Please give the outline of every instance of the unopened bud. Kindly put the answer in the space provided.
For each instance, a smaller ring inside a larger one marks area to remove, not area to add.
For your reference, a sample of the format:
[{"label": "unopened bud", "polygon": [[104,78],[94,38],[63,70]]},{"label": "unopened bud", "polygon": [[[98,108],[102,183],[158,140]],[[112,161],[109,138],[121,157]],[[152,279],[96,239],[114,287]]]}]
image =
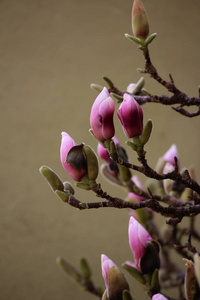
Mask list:
[{"label": "unopened bud", "polygon": [[86,280],[90,279],[91,275],[92,275],[91,270],[87,261],[85,258],[82,258],[80,262],[80,265],[82,273],[83,278]]},{"label": "unopened bud", "polygon": [[144,77],[141,77],[137,83],[133,83],[129,84],[127,88],[127,92],[131,94],[139,94],[144,86],[145,82],[145,81]]},{"label": "unopened bud", "polygon": [[129,291],[128,290],[124,290],[123,293],[123,300],[133,300],[133,299]]},{"label": "unopened bud", "polygon": [[159,246],[157,242],[153,241],[146,243],[146,247],[145,252],[141,259],[140,264],[141,270],[143,274],[145,274],[152,273],[155,269],[159,269],[160,267],[159,248]]},{"label": "unopened bud", "polygon": [[68,202],[69,198],[69,194],[67,192],[56,190],[55,192],[58,196],[63,202]]},{"label": "unopened bud", "polygon": [[149,24],[145,9],[141,1],[139,0],[134,0],[133,6],[132,9],[132,28],[134,36],[141,39],[146,39],[149,34]]},{"label": "unopened bud", "polygon": [[128,273],[140,283],[143,285],[147,284],[146,283],[145,279],[142,273],[137,270],[134,266],[130,265],[130,263],[129,262],[125,262],[122,266]]},{"label": "unopened bud", "polygon": [[163,295],[159,293],[155,294],[154,294],[152,298],[152,300],[168,300],[168,298],[167,298]]},{"label": "unopened bud", "polygon": [[82,152],[83,144],[79,145],[77,145],[74,141],[66,132],[62,132],[62,137],[60,151],[60,156],[61,162],[64,168],[72,179],[79,182],[85,176],[86,172],[86,164]]},{"label": "unopened bud", "polygon": [[87,175],[90,181],[91,180],[95,180],[97,178],[99,170],[98,161],[97,157],[95,153],[89,146],[85,145],[83,147],[84,154],[85,153],[87,165]]},{"label": "unopened bud", "polygon": [[57,264],[61,266],[61,267],[71,278],[77,282],[80,282],[81,280],[81,276],[77,270],[69,263],[67,261],[60,257],[57,257],[56,260]]},{"label": "unopened bud", "polygon": [[73,187],[71,183],[67,181],[66,181],[64,182],[63,183],[64,187],[64,191],[68,192],[73,195],[75,194],[74,188]]},{"label": "unopened bud", "polygon": [[50,186],[54,191],[56,190],[60,190],[62,191],[64,190],[64,186],[63,183],[56,173],[50,168],[44,165],[45,166],[40,167],[39,172],[40,170],[40,172],[44,177]]},{"label": "unopened bud", "polygon": [[125,93],[123,97],[123,101],[119,107],[118,112],[117,110],[117,115],[120,121],[124,131],[125,135],[129,138],[136,137],[140,135],[141,135],[143,128],[143,112],[140,106],[132,96],[126,93]]},{"label": "unopened bud", "polygon": [[141,138],[141,144],[144,145],[147,143],[151,135],[153,125],[152,120],[148,120],[143,130]]},{"label": "unopened bud", "polygon": [[126,280],[124,275],[120,269],[116,266],[114,266],[110,268],[108,272],[108,293],[109,299],[116,300],[122,300],[124,290],[129,290],[129,286]]},{"label": "unopened bud", "polygon": [[[166,194],[170,193],[172,189],[173,185],[173,181],[170,179],[166,179],[164,180],[163,181],[163,186]],[[173,170],[174,172],[174,166],[171,164],[167,162],[164,167],[163,172],[164,174],[171,173]]]},{"label": "unopened bud", "polygon": [[99,92],[101,92],[103,90],[103,86],[99,85],[100,84],[91,83],[90,85],[91,89],[96,90]]},{"label": "unopened bud", "polygon": [[185,292],[185,296],[187,300],[192,300],[194,295],[195,281],[195,270],[194,265],[192,261],[185,258],[183,258],[183,259],[185,263],[186,268],[185,277],[184,286]]}]

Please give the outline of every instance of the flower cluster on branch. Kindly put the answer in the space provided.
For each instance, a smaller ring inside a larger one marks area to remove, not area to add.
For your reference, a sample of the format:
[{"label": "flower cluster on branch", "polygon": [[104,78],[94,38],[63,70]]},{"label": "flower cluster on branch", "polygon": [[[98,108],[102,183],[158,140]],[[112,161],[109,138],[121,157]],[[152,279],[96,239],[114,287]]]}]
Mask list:
[{"label": "flower cluster on branch", "polygon": [[[144,88],[144,76],[138,82],[129,84],[125,92],[120,91],[109,78],[104,77],[108,87],[103,87],[97,84],[90,85],[99,92],[91,108],[90,116],[91,134],[98,142],[97,153],[89,146],[82,143],[78,145],[68,133],[62,131],[62,137],[60,151],[60,158],[62,165],[72,180],[76,182],[76,187],[93,193],[101,201],[89,202],[77,199],[72,184],[67,181],[63,182],[53,170],[46,166],[41,166],[40,171],[58,197],[67,204],[80,210],[104,208],[128,209],[130,216],[128,228],[129,244],[133,254],[134,261],[124,261],[121,268],[103,253],[101,257],[102,275],[105,282],[105,290],[98,288],[92,280],[92,272],[86,259],[81,259],[80,271],[75,268],[63,258],[58,258],[57,261],[67,274],[86,290],[102,300],[135,300],[134,295],[131,291],[123,270],[127,271],[134,279],[141,284],[149,298],[153,300],[162,300],[171,299],[167,294],[167,288],[176,287],[179,293],[179,300],[191,300],[200,299],[200,254],[197,248],[192,243],[192,238],[200,243],[200,235],[195,227],[196,216],[200,214],[200,184],[195,180],[194,169],[180,169],[181,162],[176,145],[172,145],[158,161],[155,169],[149,165],[145,146],[151,138],[153,123],[150,118],[144,126],[142,105],[146,103],[157,103],[165,105],[179,105],[172,108],[184,116],[193,117],[200,115],[200,97],[190,97],[177,88],[171,75],[169,81],[162,79],[151,61],[148,45],[157,37],[155,33],[149,35],[149,24],[146,12],[140,0],[134,0],[132,11],[132,22],[133,36],[125,34],[128,39],[138,44],[144,55],[145,67],[140,72],[148,74],[168,91],[173,96],[153,95]],[[119,103],[117,114],[127,140],[126,144],[137,154],[138,165],[130,162],[126,151],[117,139],[113,119],[116,105],[114,99]],[[118,185],[127,192],[127,197],[123,199],[104,191],[98,179],[99,172],[112,184]],[[171,253],[173,249],[183,258],[185,265],[185,273],[181,270],[173,260]],[[154,218],[154,212],[167,218],[165,225],[165,229],[162,233]],[[149,179],[147,188],[145,189],[136,174],[137,172]],[[185,216],[190,220],[188,228],[179,226]],[[189,113],[184,107],[197,106],[197,112]],[[104,162],[100,168],[97,154]],[[189,239],[184,243],[184,237]]]}]

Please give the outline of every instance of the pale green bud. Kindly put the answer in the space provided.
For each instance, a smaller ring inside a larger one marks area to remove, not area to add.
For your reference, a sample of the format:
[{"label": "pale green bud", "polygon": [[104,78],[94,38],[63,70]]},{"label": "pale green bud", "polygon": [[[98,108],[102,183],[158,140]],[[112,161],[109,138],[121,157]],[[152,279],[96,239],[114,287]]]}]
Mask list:
[{"label": "pale green bud", "polygon": [[75,194],[74,188],[73,187],[71,183],[67,181],[66,181],[64,182],[63,183],[64,187],[64,191],[68,192],[73,195]]},{"label": "pale green bud", "polygon": [[99,170],[98,160],[96,155],[94,151],[89,146],[85,145],[83,147],[84,154],[85,153],[87,165],[87,175],[90,181],[91,180],[95,180],[97,178]]},{"label": "pale green bud", "polygon": [[152,129],[153,125],[152,120],[148,120],[143,130],[141,138],[141,144],[144,145],[147,143],[151,135],[152,131]]},{"label": "pale green bud", "polygon": [[118,267],[114,266],[110,268],[108,272],[108,295],[110,300],[122,300],[124,290],[129,290],[129,286],[126,280],[124,275],[120,269]]},{"label": "pale green bud", "polygon": [[81,275],[79,273],[72,265],[62,258],[61,257],[57,257],[56,260],[57,264],[61,266],[61,267],[71,278],[77,282],[79,282],[80,283],[82,279]]},{"label": "pale green bud", "polygon": [[44,177],[50,186],[55,192],[55,190],[59,190],[63,191],[64,190],[64,186],[63,183],[56,173],[50,168],[44,165],[45,166],[41,166],[39,170],[40,172]]},{"label": "pale green bud", "polygon": [[134,0],[133,6],[132,9],[132,28],[134,36],[141,39],[146,39],[149,34],[149,24],[145,9],[144,8],[142,2],[139,0]]},{"label": "pale green bud", "polygon": [[126,263],[125,262],[122,266],[127,272],[141,284],[144,285],[146,284],[146,281],[142,273],[140,272],[134,267]]},{"label": "pale green bud", "polygon": [[87,280],[90,279],[91,275],[92,275],[91,270],[87,261],[85,258],[82,258],[80,262],[80,266],[82,273],[83,278]]},{"label": "pale green bud", "polygon": [[124,290],[123,293],[123,300],[133,300],[133,299],[129,291],[128,290]]},{"label": "pale green bud", "polygon": [[69,198],[69,196],[68,192],[60,191],[61,190],[56,190],[55,192],[58,196],[63,202],[68,202]]}]

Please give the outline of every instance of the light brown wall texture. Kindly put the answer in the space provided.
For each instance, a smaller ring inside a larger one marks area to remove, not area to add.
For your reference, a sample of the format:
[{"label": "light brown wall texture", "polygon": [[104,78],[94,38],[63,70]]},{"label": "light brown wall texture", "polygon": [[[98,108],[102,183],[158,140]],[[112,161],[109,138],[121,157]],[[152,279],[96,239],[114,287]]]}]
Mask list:
[{"label": "light brown wall texture", "polygon": [[[124,33],[132,34],[130,16],[132,0],[84,0],[0,0],[0,54],[0,80],[1,164],[0,255],[0,298],[4,300],[32,300],[93,299],[92,295],[86,294],[67,278],[54,261],[59,254],[78,267],[81,256],[89,259],[94,272],[94,280],[103,287],[100,264],[100,256],[103,252],[119,265],[132,257],[128,244],[127,230],[128,224],[128,212],[111,209],[101,209],[94,211],[78,211],[62,203],[52,192],[37,170],[43,163],[51,167],[65,180],[69,180],[59,161],[60,133],[66,130],[78,143],[85,142],[96,149],[96,142],[88,133],[90,108],[97,94],[89,88],[92,81],[104,85],[102,77],[108,76],[124,91],[130,82],[136,82],[141,76],[135,69],[144,67],[142,54],[135,44],[124,38]],[[167,79],[170,72],[178,87],[190,95],[197,95],[200,76],[199,59],[200,34],[199,0],[186,1],[180,0],[143,0],[150,20],[151,33],[157,32],[158,36],[150,47],[152,59],[162,76]],[[188,119],[176,113],[169,107],[150,104],[143,107],[145,121],[150,118],[154,121],[153,135],[147,147],[149,163],[154,166],[158,157],[163,155],[168,148],[175,142],[179,150],[182,167],[195,166],[198,180],[200,178],[199,143],[199,118]],[[165,90],[145,74],[146,87],[151,93],[164,94]],[[125,197],[125,192],[102,181],[103,188],[112,194]],[[92,194],[77,190],[77,196],[84,201],[95,200]],[[117,137],[124,143],[125,138],[116,118]],[[134,296],[140,295],[141,289],[133,284],[132,289]],[[130,160],[136,161],[135,154],[131,154]]]}]

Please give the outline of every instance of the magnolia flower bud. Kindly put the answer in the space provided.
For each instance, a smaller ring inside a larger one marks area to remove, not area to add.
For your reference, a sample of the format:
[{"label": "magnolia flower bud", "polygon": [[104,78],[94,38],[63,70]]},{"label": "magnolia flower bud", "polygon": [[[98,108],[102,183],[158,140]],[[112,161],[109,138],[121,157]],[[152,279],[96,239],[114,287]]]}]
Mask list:
[{"label": "magnolia flower bud", "polygon": [[115,108],[113,99],[111,98],[109,93],[107,89],[104,86],[104,88],[101,92],[97,97],[93,104],[91,111],[90,118],[90,122],[92,130],[94,135],[99,141],[103,142],[108,139],[111,139],[114,135],[115,131],[113,122],[113,118],[114,110]]},{"label": "magnolia flower bud", "polygon": [[146,39],[149,34],[149,24],[145,9],[141,1],[139,0],[134,0],[132,10],[132,29],[134,36],[138,37],[136,38]]},{"label": "magnolia flower bud", "polygon": [[[86,175],[87,170],[85,161],[81,151],[81,149],[77,148],[77,144],[74,141],[66,132],[62,132],[62,138],[60,150],[60,156],[61,162],[64,168],[70,177],[74,180],[78,182]],[[70,160],[69,157],[69,153],[70,155]],[[67,159],[68,156],[68,161]]]},{"label": "magnolia flower bud", "polygon": [[[107,163],[106,164],[109,173],[113,175],[113,176],[117,176],[119,172],[119,170],[117,164],[111,159],[107,149],[104,147],[103,147],[101,143],[98,143],[97,150],[98,156]],[[116,147],[116,149],[121,149],[119,142],[116,137],[113,137],[112,139]]]},{"label": "magnolia flower bud", "polygon": [[127,87],[127,89],[126,89],[128,93],[133,94],[135,88],[137,84],[135,83],[130,83]]},{"label": "magnolia flower bud", "polygon": [[155,294],[154,294],[152,298],[152,300],[168,300],[168,298],[167,298],[161,294],[159,293]]},{"label": "magnolia flower bud", "polygon": [[[172,189],[173,185],[173,181],[170,179],[167,179],[163,180],[163,186],[166,194],[170,193],[170,192]],[[163,170],[164,175],[165,174],[170,173],[173,171],[174,171],[174,166],[170,163],[167,162],[165,165],[165,166]]]},{"label": "magnolia flower bud", "polygon": [[105,255],[103,253],[101,256],[101,262],[102,274],[105,284],[106,288],[108,288],[108,272],[111,267],[116,266],[116,264]]},{"label": "magnolia flower bud", "polygon": [[[144,201],[144,198],[132,192],[129,192],[128,194],[128,198],[132,199],[139,202]],[[136,176],[136,175],[132,177],[132,180],[133,182],[136,186],[137,187],[142,190],[142,188],[143,188],[138,176]]]},{"label": "magnolia flower bud", "polygon": [[125,93],[123,97],[123,101],[120,106],[117,112],[118,117],[122,125],[125,135],[129,138],[136,137],[140,135],[141,135],[143,128],[143,112],[140,106],[135,100],[133,97],[126,93]]},{"label": "magnolia flower bud", "polygon": [[179,156],[177,148],[175,144],[173,144],[169,149],[163,156],[162,158],[166,161],[170,163],[171,165],[175,166],[174,158],[175,156],[178,160],[179,158]]},{"label": "magnolia flower bud", "polygon": [[140,262],[145,252],[147,242],[153,241],[150,235],[149,234],[137,220],[132,217],[130,217],[128,234],[129,236],[129,244],[133,254],[135,262],[136,268],[141,272]]}]

